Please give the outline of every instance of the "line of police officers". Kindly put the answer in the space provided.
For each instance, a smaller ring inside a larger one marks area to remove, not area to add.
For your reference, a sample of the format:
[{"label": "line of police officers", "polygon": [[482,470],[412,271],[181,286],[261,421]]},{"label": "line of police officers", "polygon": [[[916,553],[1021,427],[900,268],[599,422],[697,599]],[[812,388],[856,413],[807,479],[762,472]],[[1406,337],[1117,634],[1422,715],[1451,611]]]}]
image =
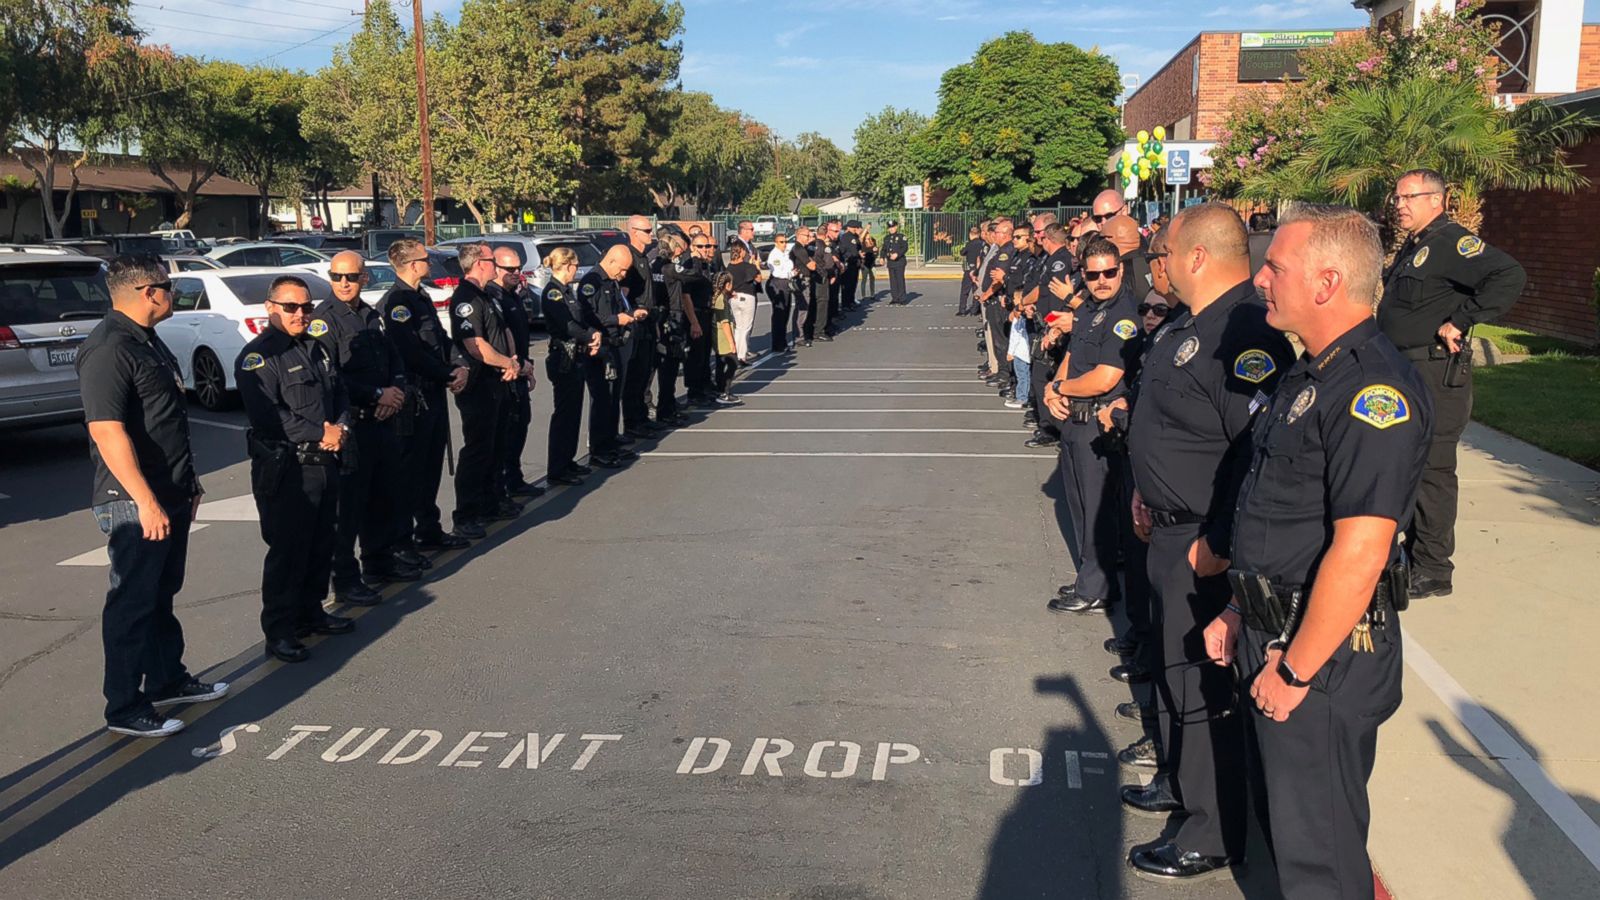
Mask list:
[{"label": "line of police officers", "polygon": [[[1121,703],[1115,713],[1150,732],[1117,755],[1122,765],[1154,773],[1150,784],[1124,787],[1121,800],[1132,813],[1176,817],[1172,837],[1132,850],[1128,862],[1142,877],[1175,883],[1222,877],[1243,860],[1251,784],[1285,897],[1371,898],[1375,889],[1366,844],[1377,729],[1399,706],[1402,664],[1399,615],[1412,597],[1448,594],[1455,504],[1454,449],[1470,411],[1470,328],[1510,309],[1526,277],[1514,261],[1445,217],[1445,184],[1425,169],[1401,177],[1392,203],[1409,238],[1385,271],[1376,225],[1354,210],[1303,204],[1288,212],[1253,278],[1247,232],[1233,207],[1211,203],[1185,209],[1140,256],[1158,262],[1162,283],[1178,306],[1150,335],[1141,332],[1135,304],[1148,289],[1123,242],[1104,240],[1125,213],[1121,197],[1108,191],[1071,234],[1048,218],[1033,221],[1038,248],[1014,239],[1007,219],[984,224],[968,249],[961,315],[985,315],[988,346],[1010,316],[1025,316],[1034,335],[1033,372],[1048,372],[1035,419],[1057,428],[1076,579],[1048,603],[1053,612],[1093,613],[1125,601],[1131,630],[1106,642],[1107,651],[1125,660],[1111,674],[1128,684],[1154,681],[1154,703]],[[1005,390],[996,355],[985,375]],[[1297,358],[1285,333],[1304,348]]]}]

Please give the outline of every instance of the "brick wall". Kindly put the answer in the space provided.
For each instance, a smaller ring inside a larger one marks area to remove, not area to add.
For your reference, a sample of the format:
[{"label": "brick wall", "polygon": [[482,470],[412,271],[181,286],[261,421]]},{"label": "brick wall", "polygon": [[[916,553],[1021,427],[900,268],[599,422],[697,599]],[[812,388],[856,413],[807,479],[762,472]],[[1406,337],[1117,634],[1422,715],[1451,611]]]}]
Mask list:
[{"label": "brick wall", "polygon": [[[1493,191],[1486,196],[1483,239],[1513,255],[1526,269],[1529,283],[1522,297],[1501,323],[1541,333],[1576,340],[1591,345],[1600,344],[1600,319],[1594,305],[1593,277],[1600,262],[1600,230],[1585,225],[1600,219],[1600,192],[1590,189],[1568,195],[1547,191]],[[1600,170],[1600,138],[1593,138],[1575,150],[1570,161],[1592,173]]]},{"label": "brick wall", "polygon": [[1577,90],[1581,91],[1600,87],[1600,24],[1587,24],[1583,26],[1580,47],[1580,57]]},{"label": "brick wall", "polygon": [[1170,141],[1176,137],[1171,133],[1177,121],[1196,114],[1196,103],[1192,92],[1193,60],[1205,35],[1201,35],[1181,50],[1160,70],[1140,87],[1124,104],[1123,119],[1125,130],[1131,135],[1141,130],[1149,130],[1159,125],[1168,129]]}]

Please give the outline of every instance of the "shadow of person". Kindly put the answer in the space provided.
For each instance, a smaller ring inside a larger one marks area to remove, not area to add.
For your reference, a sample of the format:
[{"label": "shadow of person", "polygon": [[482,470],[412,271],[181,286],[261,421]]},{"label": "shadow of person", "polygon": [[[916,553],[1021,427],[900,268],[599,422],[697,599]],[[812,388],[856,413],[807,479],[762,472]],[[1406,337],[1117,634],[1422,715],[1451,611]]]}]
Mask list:
[{"label": "shadow of person", "polygon": [[[1492,710],[1485,710],[1514,741],[1527,751],[1527,755],[1500,755],[1480,743],[1481,751],[1463,745],[1435,718],[1425,723],[1443,753],[1461,768],[1507,797],[1514,806],[1501,833],[1501,843],[1531,895],[1537,897],[1593,896],[1594,885],[1600,877],[1587,866],[1581,851],[1567,841],[1554,845],[1546,828],[1529,828],[1529,824],[1553,817],[1520,785],[1508,766],[1536,766],[1540,757],[1538,749],[1504,718]],[[1568,793],[1577,808],[1574,812],[1600,822],[1600,800],[1586,795]],[[1588,875],[1587,889],[1576,884]]]},{"label": "shadow of person", "polygon": [[[1038,749],[1040,783],[1017,785],[1017,799],[1001,821],[991,841],[986,871],[976,896],[988,900],[1014,900],[1018,898],[1105,898],[1122,896],[1126,873],[1122,813],[1116,791],[1118,778],[1108,737],[1100,728],[1073,676],[1042,676],[1035,680],[1035,692],[1062,697],[1070,707],[1063,726],[1048,728]],[[1026,774],[1024,766],[1016,763],[1012,775]]]}]

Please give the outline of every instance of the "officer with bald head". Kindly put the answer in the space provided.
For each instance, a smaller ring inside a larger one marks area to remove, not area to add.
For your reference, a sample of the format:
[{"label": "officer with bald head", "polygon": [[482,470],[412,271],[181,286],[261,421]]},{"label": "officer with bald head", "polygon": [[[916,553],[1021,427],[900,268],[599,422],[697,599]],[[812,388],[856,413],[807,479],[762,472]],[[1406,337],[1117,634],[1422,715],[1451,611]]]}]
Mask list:
[{"label": "officer with bald head", "polygon": [[1149,265],[1144,252],[1143,237],[1135,220],[1128,215],[1117,215],[1105,221],[1100,227],[1102,235],[1113,243],[1121,254],[1119,258],[1124,268],[1124,277],[1132,283],[1136,296],[1141,298],[1152,288],[1152,279]]}]

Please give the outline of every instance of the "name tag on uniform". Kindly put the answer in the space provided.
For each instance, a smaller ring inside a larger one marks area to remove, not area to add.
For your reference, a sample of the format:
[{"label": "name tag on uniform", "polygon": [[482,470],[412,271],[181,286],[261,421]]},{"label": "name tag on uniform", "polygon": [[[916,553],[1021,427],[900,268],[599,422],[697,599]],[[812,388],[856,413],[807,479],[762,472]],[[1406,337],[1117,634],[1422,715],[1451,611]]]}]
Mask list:
[{"label": "name tag on uniform", "polygon": [[288,373],[292,373],[300,371],[303,369],[303,365],[297,365],[292,367],[287,370]]},{"label": "name tag on uniform", "polygon": [[1269,403],[1269,398],[1262,392],[1258,390],[1252,399],[1249,406],[1249,413],[1252,415]]}]

